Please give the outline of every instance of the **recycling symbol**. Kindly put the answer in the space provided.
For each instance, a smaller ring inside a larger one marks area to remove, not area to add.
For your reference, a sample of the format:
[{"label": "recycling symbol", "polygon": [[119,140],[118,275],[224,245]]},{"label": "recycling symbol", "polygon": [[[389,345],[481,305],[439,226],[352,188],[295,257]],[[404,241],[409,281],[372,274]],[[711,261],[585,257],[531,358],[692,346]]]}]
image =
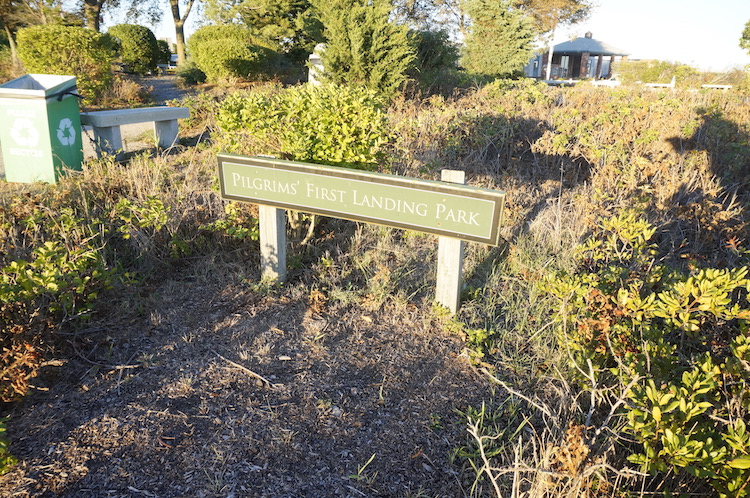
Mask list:
[{"label": "recycling symbol", "polygon": [[35,147],[39,141],[39,133],[31,119],[21,117],[23,118],[16,118],[11,127],[10,132],[11,138],[15,141],[17,145],[24,147]]},{"label": "recycling symbol", "polygon": [[75,129],[72,124],[72,121],[68,118],[61,119],[58,127],[57,134],[58,139],[63,146],[70,146],[74,144],[76,140],[76,133]]}]

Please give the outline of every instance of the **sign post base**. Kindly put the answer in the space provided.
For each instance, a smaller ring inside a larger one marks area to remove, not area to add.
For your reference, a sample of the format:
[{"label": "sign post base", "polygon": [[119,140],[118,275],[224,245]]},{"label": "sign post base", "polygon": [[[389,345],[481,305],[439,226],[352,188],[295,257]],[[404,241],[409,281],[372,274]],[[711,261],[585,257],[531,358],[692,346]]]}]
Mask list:
[{"label": "sign post base", "polygon": [[284,282],[286,278],[286,213],[284,209],[263,205],[259,205],[259,237],[261,252],[261,275],[262,279],[275,282]]}]

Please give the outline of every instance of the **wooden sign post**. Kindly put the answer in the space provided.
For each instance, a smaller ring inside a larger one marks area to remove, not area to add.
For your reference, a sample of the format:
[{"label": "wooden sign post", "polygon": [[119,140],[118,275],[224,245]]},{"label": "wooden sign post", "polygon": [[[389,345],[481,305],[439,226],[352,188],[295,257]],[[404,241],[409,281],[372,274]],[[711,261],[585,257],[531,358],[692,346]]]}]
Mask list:
[{"label": "wooden sign post", "polygon": [[458,309],[460,292],[463,240],[497,245],[499,240],[499,224],[505,197],[505,193],[464,185],[464,172],[446,170],[440,182],[283,160],[222,154],[218,156],[221,198],[260,204],[260,234],[262,273],[264,278],[281,281],[286,277],[286,250],[285,209],[365,222],[440,235],[437,301],[454,312]]},{"label": "wooden sign post", "polygon": [[[460,296],[462,284],[462,272],[464,253],[464,240],[440,236],[438,242],[438,257],[436,281],[436,302],[447,308],[455,315],[460,305]],[[441,170],[441,181],[459,184],[465,184],[465,172],[456,170]]]},{"label": "wooden sign post", "polygon": [[283,282],[286,278],[286,213],[284,209],[277,208],[266,205],[259,205],[259,238],[261,253],[261,275],[264,280]]}]

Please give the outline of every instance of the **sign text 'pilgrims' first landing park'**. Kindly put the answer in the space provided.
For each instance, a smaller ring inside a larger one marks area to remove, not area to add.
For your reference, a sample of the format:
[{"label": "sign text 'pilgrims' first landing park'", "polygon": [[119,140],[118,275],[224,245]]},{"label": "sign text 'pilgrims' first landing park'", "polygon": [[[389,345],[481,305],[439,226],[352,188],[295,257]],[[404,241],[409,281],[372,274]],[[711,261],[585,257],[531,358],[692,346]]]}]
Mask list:
[{"label": "sign text 'pilgrims' first landing park'", "polygon": [[494,245],[498,244],[500,216],[504,202],[504,193],[476,187],[347,169],[274,159],[219,154],[218,158],[222,197],[230,199],[329,216],[408,229]]}]

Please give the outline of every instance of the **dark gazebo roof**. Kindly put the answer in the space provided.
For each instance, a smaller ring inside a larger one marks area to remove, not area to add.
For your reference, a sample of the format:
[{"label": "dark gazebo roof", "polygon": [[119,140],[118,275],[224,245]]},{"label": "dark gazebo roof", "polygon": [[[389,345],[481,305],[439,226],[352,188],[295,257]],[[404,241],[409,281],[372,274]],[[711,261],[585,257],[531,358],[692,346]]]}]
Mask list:
[{"label": "dark gazebo roof", "polygon": [[592,38],[591,32],[587,32],[585,37],[575,39],[571,41],[564,42],[554,46],[553,51],[557,54],[576,54],[589,53],[590,55],[619,56],[625,56],[630,54],[621,49]]}]

